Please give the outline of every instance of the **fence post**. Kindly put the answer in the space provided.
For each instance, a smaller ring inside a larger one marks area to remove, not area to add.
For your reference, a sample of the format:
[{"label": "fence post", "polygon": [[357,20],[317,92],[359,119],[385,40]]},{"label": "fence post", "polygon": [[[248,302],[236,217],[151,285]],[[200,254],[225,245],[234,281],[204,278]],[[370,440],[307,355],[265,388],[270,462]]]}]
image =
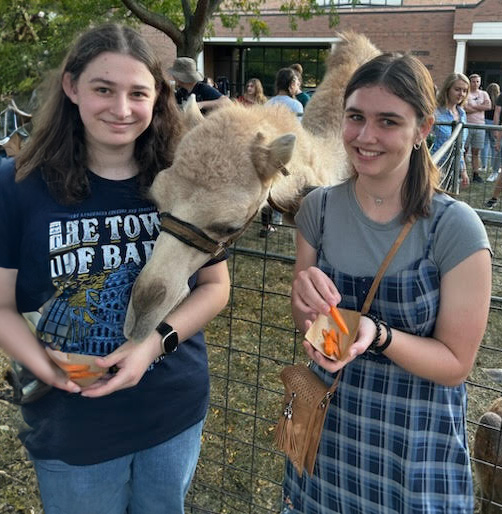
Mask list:
[{"label": "fence post", "polygon": [[[461,161],[462,155],[461,157],[462,147],[462,138],[463,130],[461,130],[458,135],[456,141],[455,146],[454,167],[453,186],[453,190],[455,194],[459,194],[459,173],[461,170]],[[453,125],[452,128],[453,129],[455,125]]]}]

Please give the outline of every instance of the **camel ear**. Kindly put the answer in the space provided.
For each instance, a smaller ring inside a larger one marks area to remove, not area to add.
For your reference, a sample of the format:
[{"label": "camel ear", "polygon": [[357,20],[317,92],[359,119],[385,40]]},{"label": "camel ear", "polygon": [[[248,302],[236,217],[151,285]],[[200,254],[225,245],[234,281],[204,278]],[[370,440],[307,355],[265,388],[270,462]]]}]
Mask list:
[{"label": "camel ear", "polygon": [[199,124],[204,118],[197,104],[195,94],[190,95],[183,109],[184,113],[184,120],[186,125],[187,131]]},{"label": "camel ear", "polygon": [[284,165],[288,163],[291,159],[297,137],[291,133],[280,136],[267,145],[264,144],[264,137],[262,133],[258,132],[250,148],[252,161],[259,176],[265,181],[269,180],[279,173],[286,174]]}]

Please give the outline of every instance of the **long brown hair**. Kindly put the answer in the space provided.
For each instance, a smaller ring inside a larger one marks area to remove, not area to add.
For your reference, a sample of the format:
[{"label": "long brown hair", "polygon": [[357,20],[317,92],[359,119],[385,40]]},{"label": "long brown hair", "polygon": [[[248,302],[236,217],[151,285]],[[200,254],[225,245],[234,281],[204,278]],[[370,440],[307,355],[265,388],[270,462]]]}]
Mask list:
[{"label": "long brown hair", "polygon": [[267,97],[264,94],[263,86],[261,82],[258,78],[252,78],[247,81],[247,84],[251,83],[253,84],[255,88],[254,101],[256,104],[263,104],[267,101]]},{"label": "long brown hair", "polygon": [[52,195],[62,203],[78,203],[90,194],[90,185],[87,173],[87,156],[83,125],[77,106],[73,104],[63,91],[62,80],[66,71],[71,74],[72,81],[76,81],[90,62],[104,52],[117,53],[130,56],[144,64],[154,77],[157,96],[150,125],[136,140],[134,156],[140,167],[139,176],[140,186],[149,186],[158,172],[171,164],[175,147],[182,133],[180,113],[174,98],[173,92],[163,73],[161,64],[150,47],[139,33],[129,27],[116,24],[107,24],[89,30],[79,37],[58,71],[50,76],[45,89],[45,98],[40,102],[41,106],[35,114],[33,122],[34,131],[16,159],[16,180],[22,180],[39,167]]},{"label": "long brown hair", "polygon": [[[359,88],[380,85],[410,105],[415,111],[418,125],[424,123],[426,119],[434,116],[436,106],[433,81],[426,67],[415,57],[408,55],[385,53],[374,58],[360,67],[353,75],[348,83],[344,96],[344,107],[349,96]],[[424,140],[419,148],[412,151],[408,170],[401,193],[401,200],[403,208],[403,221],[407,220],[412,216],[428,217],[433,193],[438,190],[439,172],[432,160]]]},{"label": "long brown hair", "polygon": [[500,86],[496,83],[491,83],[486,87],[486,91],[489,96],[492,103],[492,109],[495,109],[495,104],[496,100],[500,94]]}]

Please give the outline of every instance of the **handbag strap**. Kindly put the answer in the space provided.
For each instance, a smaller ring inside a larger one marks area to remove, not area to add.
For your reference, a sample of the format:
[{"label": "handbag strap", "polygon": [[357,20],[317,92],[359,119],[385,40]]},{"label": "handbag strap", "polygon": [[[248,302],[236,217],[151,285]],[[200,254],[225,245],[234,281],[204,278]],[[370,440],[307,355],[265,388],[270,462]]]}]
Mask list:
[{"label": "handbag strap", "polygon": [[338,372],[333,383],[329,389],[328,388],[328,393],[330,393],[330,397],[328,400],[329,402],[337,387],[344,369],[345,368],[343,368],[338,371]]},{"label": "handbag strap", "polygon": [[388,266],[411,229],[416,219],[415,217],[411,217],[407,223],[403,227],[381,265],[374,279],[361,310],[361,315],[367,314],[381,280]]}]

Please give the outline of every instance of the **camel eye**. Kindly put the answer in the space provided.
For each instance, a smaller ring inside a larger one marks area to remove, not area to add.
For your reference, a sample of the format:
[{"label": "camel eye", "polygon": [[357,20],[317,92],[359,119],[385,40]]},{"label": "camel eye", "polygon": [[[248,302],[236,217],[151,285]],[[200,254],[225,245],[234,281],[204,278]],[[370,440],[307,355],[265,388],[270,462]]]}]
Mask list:
[{"label": "camel eye", "polygon": [[220,224],[213,224],[209,226],[208,225],[207,229],[212,232],[219,234],[221,236],[229,236],[233,234],[238,232],[241,228],[242,227],[238,227]]}]

